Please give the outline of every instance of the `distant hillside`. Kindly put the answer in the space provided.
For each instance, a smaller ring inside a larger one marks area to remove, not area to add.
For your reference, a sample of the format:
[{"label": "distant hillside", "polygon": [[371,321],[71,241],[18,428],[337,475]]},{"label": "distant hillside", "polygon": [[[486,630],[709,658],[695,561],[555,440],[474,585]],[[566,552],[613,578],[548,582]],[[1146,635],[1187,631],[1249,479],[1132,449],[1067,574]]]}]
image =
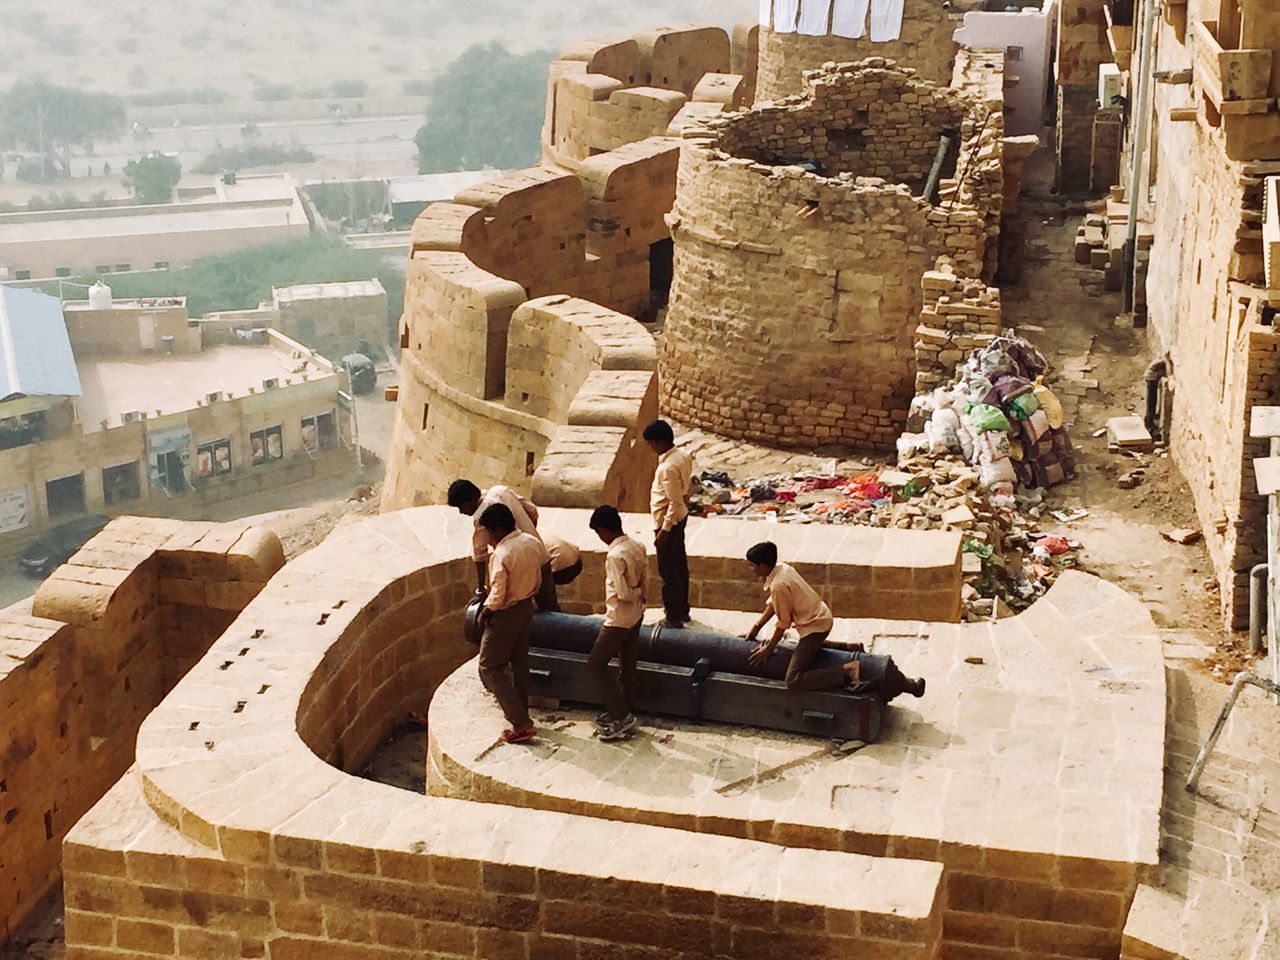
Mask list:
[{"label": "distant hillside", "polygon": [[161,101],[189,99],[194,92],[229,98],[400,94],[429,78],[471,44],[499,41],[516,53],[559,46],[594,34],[625,34],[671,21],[700,20],[727,26],[756,14],[757,0],[598,0],[591,2],[552,0],[483,0],[479,3],[427,0],[408,4],[395,0],[261,0],[231,5],[223,0],[183,0],[165,5],[135,0],[47,0],[8,14],[0,38],[0,89],[25,76],[43,76],[55,83]]}]

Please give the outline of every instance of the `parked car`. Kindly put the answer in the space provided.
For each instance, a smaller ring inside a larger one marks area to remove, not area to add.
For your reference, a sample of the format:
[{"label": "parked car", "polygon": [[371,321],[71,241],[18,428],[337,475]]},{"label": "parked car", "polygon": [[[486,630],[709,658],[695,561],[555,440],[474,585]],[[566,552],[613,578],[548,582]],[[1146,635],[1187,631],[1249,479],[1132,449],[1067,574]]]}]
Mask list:
[{"label": "parked car", "polygon": [[377,374],[373,361],[363,354],[354,353],[342,357],[342,363],[348,373],[351,391],[354,395],[361,395],[372,391],[376,388]]},{"label": "parked car", "polygon": [[23,549],[18,555],[18,563],[23,573],[32,577],[46,577],[56,568],[66,562],[111,521],[109,517],[98,515],[89,515],[63,524],[53,529]]}]

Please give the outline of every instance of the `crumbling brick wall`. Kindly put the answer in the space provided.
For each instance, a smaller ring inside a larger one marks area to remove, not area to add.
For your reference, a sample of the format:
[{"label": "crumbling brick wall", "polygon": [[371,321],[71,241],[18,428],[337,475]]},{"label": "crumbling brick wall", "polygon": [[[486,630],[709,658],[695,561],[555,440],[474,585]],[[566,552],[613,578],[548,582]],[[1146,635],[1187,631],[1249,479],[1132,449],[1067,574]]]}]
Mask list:
[{"label": "crumbling brick wall", "polygon": [[118,518],[42,585],[32,601],[0,613],[0,945],[6,941],[60,879],[62,839],[78,819],[105,794],[134,760],[134,740],[140,724],[282,565],[283,552],[275,536],[247,525],[125,518]]},{"label": "crumbling brick wall", "polygon": [[974,350],[979,348],[999,334],[1002,326],[1001,291],[974,279],[957,276],[950,262],[943,260],[932,270],[924,273],[921,283],[924,304],[915,333],[916,394],[924,394],[951,381],[959,364]]},{"label": "crumbling brick wall", "polygon": [[[676,205],[670,218],[676,243],[676,271],[662,351],[660,385],[662,406],[679,420],[729,436],[795,448],[833,444],[890,447],[902,430],[917,381],[912,344],[922,305],[919,279],[944,254],[962,275],[991,278],[1003,197],[998,57],[969,56],[957,71],[956,90],[935,85],[879,57],[810,74],[810,95],[711,120],[684,134]],[[918,197],[944,131],[957,139],[938,205]],[[817,175],[793,164],[815,158],[823,165]]]}]

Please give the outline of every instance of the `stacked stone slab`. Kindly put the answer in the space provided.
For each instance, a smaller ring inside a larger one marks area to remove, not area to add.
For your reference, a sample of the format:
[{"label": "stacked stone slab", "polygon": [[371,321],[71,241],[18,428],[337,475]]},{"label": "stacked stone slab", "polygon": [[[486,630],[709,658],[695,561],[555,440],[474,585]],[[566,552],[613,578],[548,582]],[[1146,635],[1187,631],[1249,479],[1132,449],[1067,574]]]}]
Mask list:
[{"label": "stacked stone slab", "polygon": [[957,277],[949,262],[940,261],[936,268],[924,274],[921,282],[924,304],[915,334],[916,395],[925,394],[951,381],[960,362],[999,334],[1002,324],[1000,290],[976,280]]},{"label": "stacked stone slab", "polygon": [[[916,384],[913,344],[922,306],[920,278],[943,255],[962,276],[992,278],[1004,191],[999,55],[967,54],[957,62],[954,87],[941,87],[879,57],[810,72],[808,94],[707,120],[684,131],[676,204],[669,219],[675,241],[675,275],[661,358],[660,398],[664,409],[683,422],[731,437],[805,449],[828,444],[890,448],[902,431]],[[951,135],[954,153],[937,204],[920,196],[943,134]]]},{"label": "stacked stone slab", "polygon": [[43,584],[32,601],[0,613],[0,941],[1,945],[59,881],[62,837],[134,761],[134,737],[143,720],[283,564],[283,553],[276,536],[243,524],[190,523],[119,517]]}]

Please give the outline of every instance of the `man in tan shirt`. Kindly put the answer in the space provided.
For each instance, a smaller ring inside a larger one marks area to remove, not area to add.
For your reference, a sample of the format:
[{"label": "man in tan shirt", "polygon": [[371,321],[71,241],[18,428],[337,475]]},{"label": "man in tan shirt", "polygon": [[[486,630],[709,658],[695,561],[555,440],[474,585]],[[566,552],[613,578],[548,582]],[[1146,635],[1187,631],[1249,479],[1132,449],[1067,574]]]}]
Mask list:
[{"label": "man in tan shirt", "polygon": [[536,537],[518,530],[515,517],[506,505],[499,503],[487,507],[478,520],[487,537],[487,545],[493,548],[489,561],[489,587],[480,616],[482,628],[478,665],[481,682],[496,698],[510,726],[501,736],[506,743],[526,743],[535,738],[535,732],[528,710],[528,666],[531,624],[535,608],[533,598],[539,588],[545,548]]},{"label": "man in tan shirt", "polygon": [[579,548],[573,543],[551,534],[540,534],[550,556],[550,564],[554,582],[558,587],[573,583],[581,573],[583,566]]},{"label": "man in tan shirt", "polygon": [[[644,611],[647,565],[647,557],[643,546],[623,533],[621,518],[616,508],[605,505],[594,510],[589,522],[599,539],[608,546],[605,562],[606,615],[589,657],[588,668],[596,683],[600,699],[607,710],[597,718],[601,741],[623,740],[630,736],[637,724],[634,709],[639,637]],[[610,663],[617,656],[620,679],[610,671]]]},{"label": "man in tan shirt", "polygon": [[746,639],[755,640],[760,630],[776,615],[777,622],[772,639],[760,643],[749,659],[754,664],[763,663],[773,652],[789,627],[794,626],[800,636],[788,666],[785,682],[790,689],[805,690],[836,688],[858,680],[858,663],[856,659],[840,666],[810,670],[810,665],[821,649],[834,624],[830,609],[806,581],[788,564],[778,562],[777,546],[770,541],[754,545],[745,555],[757,578],[764,581],[764,589],[769,599],[761,617],[746,635]]},{"label": "man in tan shirt", "polygon": [[662,584],[662,595],[666,625],[679,627],[690,620],[688,563],[685,544],[685,535],[688,513],[687,501],[689,493],[693,467],[691,457],[674,445],[674,433],[668,422],[657,420],[644,429],[643,438],[659,457],[651,490],[651,509],[655,527],[655,551]]},{"label": "man in tan shirt", "polygon": [[488,539],[479,519],[487,507],[500,503],[510,510],[520,531],[535,537],[543,547],[542,581],[539,586],[536,600],[538,609],[559,611],[550,555],[537,528],[538,512],[533,504],[506,485],[496,484],[484,492],[469,480],[459,479],[450,484],[447,494],[447,503],[464,515],[473,518],[473,558],[476,565],[478,594],[486,589],[489,552]]}]

